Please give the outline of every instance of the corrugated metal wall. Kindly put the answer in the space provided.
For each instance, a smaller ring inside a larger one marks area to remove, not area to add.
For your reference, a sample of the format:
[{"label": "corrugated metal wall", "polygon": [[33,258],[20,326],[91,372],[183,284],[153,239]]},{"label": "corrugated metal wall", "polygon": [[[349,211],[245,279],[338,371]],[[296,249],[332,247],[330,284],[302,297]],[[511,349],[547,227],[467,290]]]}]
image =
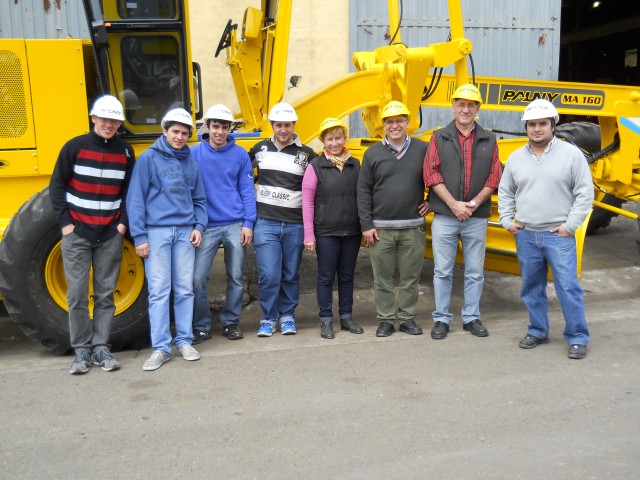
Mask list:
[{"label": "corrugated metal wall", "polygon": [[80,0],[0,0],[0,38],[63,39],[68,37],[77,38],[90,38],[82,4]]},{"label": "corrugated metal wall", "polygon": [[[476,75],[499,77],[557,80],[559,57],[561,0],[461,0],[465,35],[473,44],[472,57]],[[418,47],[446,41],[449,34],[447,0],[402,0],[402,40],[408,47]],[[384,35],[389,33],[387,0],[350,0],[350,52],[370,51],[389,42]],[[480,110],[480,122],[483,126],[508,131],[522,131],[519,114],[493,112]],[[429,129],[448,124],[453,118],[450,110],[423,108],[423,129]],[[357,113],[350,117],[351,136],[358,137],[368,135]],[[453,75],[453,67],[444,70]],[[471,64],[468,72],[472,74]]]}]

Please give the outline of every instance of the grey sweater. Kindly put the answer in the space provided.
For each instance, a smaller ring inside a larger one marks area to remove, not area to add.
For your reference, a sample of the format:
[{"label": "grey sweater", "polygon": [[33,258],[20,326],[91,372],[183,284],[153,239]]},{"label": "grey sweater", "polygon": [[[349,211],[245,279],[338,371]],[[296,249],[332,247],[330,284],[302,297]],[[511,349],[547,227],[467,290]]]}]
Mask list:
[{"label": "grey sweater", "polygon": [[531,150],[528,144],[514,151],[508,158],[498,190],[498,209],[501,224],[506,230],[514,221],[524,225],[526,229],[534,231],[547,231],[554,227],[561,226],[573,234],[581,226],[592,207],[594,196],[591,173],[588,164],[580,150],[572,144],[554,138],[539,159]]}]

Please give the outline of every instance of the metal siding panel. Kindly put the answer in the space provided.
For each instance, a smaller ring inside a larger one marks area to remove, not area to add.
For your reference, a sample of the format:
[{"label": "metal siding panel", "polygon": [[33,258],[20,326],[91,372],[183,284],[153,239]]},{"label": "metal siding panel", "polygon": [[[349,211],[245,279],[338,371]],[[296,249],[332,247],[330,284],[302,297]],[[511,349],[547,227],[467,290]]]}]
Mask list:
[{"label": "metal siding panel", "polygon": [[81,0],[61,0],[59,9],[56,2],[51,0],[49,9],[45,10],[43,0],[1,0],[0,5],[0,38],[60,39],[70,37],[80,39],[80,38],[89,39],[89,34]]},{"label": "metal siding panel", "polygon": [[[476,75],[497,77],[557,80],[559,67],[560,23],[561,1],[557,0],[461,0],[462,13],[465,29],[465,35],[473,44],[472,58]],[[449,34],[447,0],[403,0],[402,41],[410,47],[417,47],[446,41]],[[383,38],[388,29],[387,0],[351,0],[351,26],[350,51],[371,51],[389,42]],[[480,111],[480,123],[487,127],[508,131],[522,132],[518,113]],[[423,108],[423,129],[429,129],[448,124],[452,118],[451,111],[444,109]],[[358,114],[351,114],[350,121],[352,136],[368,136]],[[451,74],[455,71],[451,65],[443,71]],[[469,62],[469,73],[473,73]]]}]

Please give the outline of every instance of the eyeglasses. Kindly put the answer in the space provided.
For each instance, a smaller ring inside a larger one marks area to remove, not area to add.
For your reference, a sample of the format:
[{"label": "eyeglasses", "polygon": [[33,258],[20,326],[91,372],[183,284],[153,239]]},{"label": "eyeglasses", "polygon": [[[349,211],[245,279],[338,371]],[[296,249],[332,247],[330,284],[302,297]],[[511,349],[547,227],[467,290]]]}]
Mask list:
[{"label": "eyeglasses", "polygon": [[455,109],[459,111],[464,111],[462,110],[467,109],[471,111],[474,110],[478,109],[478,105],[474,103],[464,104],[466,103],[456,103],[454,106]]},{"label": "eyeglasses", "polygon": [[407,121],[407,119],[403,118],[399,119],[391,120],[386,119],[384,120],[384,124],[388,126],[395,125],[401,125]]}]

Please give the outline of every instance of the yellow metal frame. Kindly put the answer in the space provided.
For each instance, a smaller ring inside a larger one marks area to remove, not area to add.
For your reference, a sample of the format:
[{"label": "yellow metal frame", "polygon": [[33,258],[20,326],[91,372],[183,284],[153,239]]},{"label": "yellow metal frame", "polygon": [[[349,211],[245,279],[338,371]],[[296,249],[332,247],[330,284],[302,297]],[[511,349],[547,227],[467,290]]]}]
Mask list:
[{"label": "yellow metal frame", "polygon": [[[422,106],[450,108],[453,92],[458,85],[474,80],[483,95],[483,110],[520,112],[535,98],[545,98],[552,100],[561,114],[598,115],[602,136],[602,147],[609,145],[618,135],[622,144],[619,150],[592,163],[590,168],[601,197],[604,192],[620,197],[637,200],[640,186],[640,87],[483,77],[469,78],[466,59],[474,47],[465,37],[460,0],[448,0],[451,41],[412,49],[401,43],[401,30],[397,32],[391,45],[382,46],[371,52],[357,52],[352,56],[356,71],[293,103],[299,118],[295,130],[305,144],[317,138],[321,121],[328,116],[342,118],[359,110],[372,139],[351,139],[349,144],[355,147],[360,157],[371,143],[379,140],[383,134],[380,112],[383,106],[391,100],[403,101],[413,113]],[[264,15],[249,9],[245,15],[243,29],[254,33],[249,38],[238,40],[234,36],[227,58],[241,106],[241,117],[245,122],[244,132],[263,128],[267,111],[272,104],[281,100],[286,60],[281,54],[289,49],[287,44],[292,0],[277,1],[279,12],[264,12],[266,1],[262,1]],[[499,225],[496,199],[494,195],[487,239],[486,269],[519,274],[513,237]],[[454,66],[455,75],[442,75],[438,87],[428,99],[422,100],[424,89],[428,84],[430,69]],[[525,143],[527,138],[499,140],[500,157],[504,163],[511,152]],[[394,35],[399,16],[398,0],[388,0],[390,35]],[[410,118],[409,132],[428,141],[432,132],[416,132],[418,125],[417,114]],[[576,234],[580,273],[585,231],[584,225]],[[264,18],[276,18],[275,23],[263,27],[259,35],[258,21]],[[256,141],[251,139],[241,139],[237,142],[249,147]],[[431,258],[429,243],[424,256]],[[609,205],[595,204],[614,211]],[[625,211],[626,216],[638,217]],[[426,218],[430,231],[430,217]]]},{"label": "yellow metal frame", "polygon": [[[356,71],[294,103],[300,119],[295,129],[305,143],[317,138],[321,121],[328,116],[343,118],[356,111],[361,111],[371,139],[349,139],[349,148],[358,158],[382,136],[381,108],[390,100],[401,100],[414,113],[422,106],[448,108],[455,86],[474,80],[483,95],[483,110],[522,111],[527,103],[535,98],[553,99],[561,114],[586,114],[599,116],[603,147],[620,138],[620,149],[592,163],[591,170],[600,197],[605,193],[637,201],[640,190],[640,87],[632,87],[483,77],[469,78],[466,61],[474,46],[465,37],[460,0],[448,0],[452,41],[412,49],[400,43],[402,31],[398,31],[394,44],[380,47],[372,52],[357,52],[352,56]],[[11,218],[30,196],[47,186],[58,154],[65,141],[90,130],[85,80],[85,50],[91,46],[87,41],[69,40],[0,40],[0,49],[13,51],[25,66],[20,73],[24,87],[24,103],[30,122],[26,133],[18,139],[0,138],[0,190],[4,194],[0,205],[0,231],[2,235]],[[226,55],[240,106],[238,117],[245,121],[241,132],[268,131],[267,113],[272,106],[283,99],[293,0],[261,1],[261,9],[251,7],[246,10],[240,32],[232,32]],[[487,269],[518,274],[513,237],[498,225],[496,200],[494,196],[487,240]],[[53,254],[45,274],[53,296],[59,304],[65,303],[58,261]],[[122,278],[125,292],[140,289],[142,263],[136,256],[123,263],[123,271],[133,278]],[[442,76],[438,88],[426,101],[421,100],[431,69],[454,66],[455,74]],[[500,155],[503,161],[527,139],[499,140]],[[184,18],[186,65],[191,66],[190,23]],[[397,0],[388,0],[390,25],[397,25],[399,16]],[[576,236],[580,273],[585,229],[583,225]],[[432,132],[417,132],[418,120],[415,114],[410,121],[410,132],[428,140]],[[142,139],[131,142],[138,155],[148,147],[152,140]],[[249,149],[261,137],[240,138],[238,143]],[[65,112],[64,120],[47,129],[56,112]],[[635,215],[595,201],[596,205],[630,217]],[[117,17],[114,0],[104,2],[110,16]],[[176,0],[186,16],[189,12],[187,0]],[[126,125],[134,131],[150,131],[158,128]],[[121,61],[118,48],[113,48],[112,61]],[[195,99],[194,85],[189,83],[190,98]],[[128,309],[128,299],[118,304]],[[424,256],[431,257],[428,247]]]}]

